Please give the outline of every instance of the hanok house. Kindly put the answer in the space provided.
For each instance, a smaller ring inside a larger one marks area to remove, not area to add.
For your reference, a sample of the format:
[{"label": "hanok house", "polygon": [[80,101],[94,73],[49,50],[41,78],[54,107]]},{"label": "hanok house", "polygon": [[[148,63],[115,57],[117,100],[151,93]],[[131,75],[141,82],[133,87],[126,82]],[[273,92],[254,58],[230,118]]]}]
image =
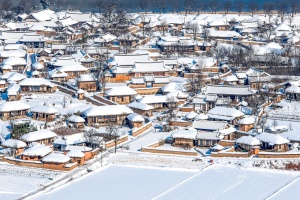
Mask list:
[{"label": "hanok house", "polygon": [[[68,165],[68,164],[71,159],[71,158],[61,153],[55,153],[53,152],[42,158],[42,163],[43,161],[44,168],[48,169],[57,170],[64,170],[65,168],[69,168],[74,166],[74,165]],[[77,166],[77,162],[76,161],[75,166],[76,166]]]},{"label": "hanok house", "polygon": [[127,117],[129,124],[131,128],[138,128],[140,127],[144,124],[145,120],[141,115],[134,113],[131,114],[127,116]]},{"label": "hanok house", "polygon": [[264,84],[267,84],[271,82],[271,79],[270,74],[269,74],[262,70],[257,69],[253,67],[246,71],[246,73],[248,77],[246,81],[250,86],[253,89],[261,89]]},{"label": "hanok house", "polygon": [[81,74],[77,79],[78,88],[89,92],[93,92],[97,90],[97,82],[95,77],[94,74]]},{"label": "hanok house", "polygon": [[251,117],[244,117],[246,118],[241,118],[243,119],[239,120],[238,125],[239,123],[239,130],[242,131],[247,132],[249,131],[254,127],[255,119]]},{"label": "hanok house", "polygon": [[70,150],[70,151],[66,153],[66,156],[70,157],[72,162],[74,163],[75,162],[79,165],[83,165],[85,162],[85,158],[84,160],[85,154],[83,152],[75,149],[74,150]]},{"label": "hanok house", "polygon": [[25,142],[19,140],[13,139],[9,139],[5,141],[1,144],[3,148],[10,148],[13,152],[13,154],[17,156],[18,155],[23,152],[26,146],[27,146]]},{"label": "hanok house", "polygon": [[47,130],[39,130],[41,131],[36,131],[32,132],[22,135],[20,139],[26,143],[28,145],[35,142],[48,145],[52,144],[52,143],[57,135],[57,134],[51,131]]},{"label": "hanok house", "polygon": [[142,77],[146,75],[163,76],[168,76],[169,74],[169,69],[166,68],[163,61],[159,61],[155,62],[135,62],[133,69],[130,70],[129,73],[131,77]]},{"label": "hanok house", "polygon": [[6,50],[0,51],[0,62],[1,62],[5,59],[9,58],[10,57],[16,57],[25,58],[25,57],[27,53],[26,51],[22,49],[17,49],[19,50],[12,50],[8,51]]},{"label": "hanok house", "polygon": [[22,92],[28,92],[45,93],[54,93],[57,88],[57,86],[52,83],[48,80],[41,78],[27,78],[23,80],[19,83]]},{"label": "hanok house", "polygon": [[20,92],[21,90],[19,85],[15,83],[13,83],[9,85],[7,89],[7,101],[15,101],[20,100],[21,96],[20,97]]},{"label": "hanok house", "polygon": [[287,139],[277,134],[263,132],[254,137],[261,141],[261,150],[272,151],[278,152],[283,151],[288,151],[288,143],[291,142]]},{"label": "hanok house", "polygon": [[227,122],[223,121],[209,121],[199,120],[195,120],[193,123],[193,128],[194,128],[199,131],[208,131],[210,132],[217,131],[228,128],[229,126]]},{"label": "hanok house", "polygon": [[84,135],[84,133],[77,133],[73,134],[64,136],[58,136],[54,141],[52,144],[53,144],[54,150],[61,151],[65,151],[68,146],[85,146],[87,141]]},{"label": "hanok house", "polygon": [[47,122],[51,122],[55,120],[58,113],[57,109],[54,108],[54,107],[43,105],[38,105],[31,108],[32,118],[38,120]]},{"label": "hanok house", "polygon": [[83,113],[83,117],[85,118],[87,124],[90,125],[97,124],[102,125],[106,125],[110,123],[115,124],[121,125],[125,125],[126,123],[126,118],[128,115],[133,113],[131,109],[124,105],[110,105],[106,106],[101,106],[93,107],[84,111]]},{"label": "hanok house", "polygon": [[[24,69],[27,64],[26,60],[24,58],[16,57],[10,57],[8,58],[4,60],[3,59],[2,65],[5,66],[5,65],[8,66],[12,66],[11,71],[14,71],[22,73]],[[7,72],[6,70],[3,71]]]},{"label": "hanok house", "polygon": [[5,102],[1,104],[0,105],[0,116],[2,120],[6,120],[18,118],[22,118],[26,117],[28,112],[30,108],[30,106],[22,102]]},{"label": "hanok house", "polygon": [[249,135],[247,136],[243,136],[237,139],[236,140],[236,144],[240,146],[239,147],[243,150],[249,151],[250,152],[254,154],[255,155],[257,155],[258,154],[261,142],[256,138]]},{"label": "hanok house", "polygon": [[143,103],[137,102],[133,102],[127,105],[127,106],[132,109],[135,113],[145,116],[150,117],[152,116],[152,110],[154,110],[154,107],[150,105]]},{"label": "hanok house", "polygon": [[58,69],[55,69],[53,70],[49,72],[48,72],[51,79],[55,81],[63,82],[67,82],[68,80],[69,75],[66,73]]},{"label": "hanok house", "polygon": [[134,98],[137,93],[134,89],[130,89],[132,88],[125,86],[127,87],[116,87],[112,88],[109,90],[105,91],[105,96],[110,100],[115,102],[119,104],[127,104],[135,100],[134,99]]},{"label": "hanok house", "polygon": [[180,129],[176,131],[172,134],[172,138],[174,139],[174,143],[172,143],[176,146],[188,146],[192,147],[195,146],[195,143],[197,132],[198,131],[192,128],[188,128],[190,129]]},{"label": "hanok house", "polygon": [[245,98],[250,96],[253,95],[252,91],[251,91],[249,86],[240,86],[222,85],[207,85],[205,90],[208,95],[216,95],[221,98],[228,98],[232,101],[229,103],[235,104],[240,102],[244,100]]},{"label": "hanok house", "polygon": [[84,128],[84,124],[85,120],[81,117],[79,116],[74,115],[70,116],[67,120],[67,122],[68,126],[73,127],[78,129],[83,128]]},{"label": "hanok house", "polygon": [[[95,154],[96,156],[98,152],[89,147],[85,146],[77,146],[69,145],[65,148],[65,152],[68,152],[73,150],[80,151],[84,153],[84,160],[87,161],[93,158],[94,158]],[[103,146],[106,144],[102,143],[100,144],[99,145],[99,146]],[[104,139],[102,138],[100,137],[100,139]]]},{"label": "hanok house", "polygon": [[53,151],[50,147],[41,144],[37,144],[25,150],[21,153],[20,158],[23,160],[39,161],[45,156]]},{"label": "hanok house", "polygon": [[294,100],[296,100],[300,99],[300,87],[296,86],[292,86],[288,87],[285,91],[287,95],[287,98]]},{"label": "hanok house", "polygon": [[71,79],[76,78],[78,76],[82,74],[86,74],[88,71],[88,69],[82,65],[80,64],[78,64],[74,65],[65,65],[57,69],[64,72],[68,74],[68,77],[66,78]]},{"label": "hanok house", "polygon": [[[163,110],[168,108],[172,102],[170,102],[169,97],[170,96],[164,95],[157,96],[151,95],[147,95],[149,96],[145,96],[138,100],[140,104],[141,103],[142,103],[150,105],[154,107],[154,110]],[[174,100],[174,103],[178,104],[179,100],[175,97],[171,99]]]},{"label": "hanok house", "polygon": [[235,125],[244,115],[245,114],[235,108],[217,107],[212,108],[214,109],[209,110],[207,114],[209,118],[209,120],[216,121],[226,121],[231,124]]}]

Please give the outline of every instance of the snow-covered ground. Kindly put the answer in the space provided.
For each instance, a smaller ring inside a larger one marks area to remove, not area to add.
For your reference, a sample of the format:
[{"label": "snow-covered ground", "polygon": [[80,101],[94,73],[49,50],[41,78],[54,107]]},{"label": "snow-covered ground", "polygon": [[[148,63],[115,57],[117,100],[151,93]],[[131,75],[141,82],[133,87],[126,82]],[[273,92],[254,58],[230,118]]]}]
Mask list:
[{"label": "snow-covered ground", "polygon": [[300,178],[297,179],[289,184],[285,187],[280,190],[269,198],[271,200],[275,200],[292,199],[299,199],[300,183]]},{"label": "snow-covered ground", "polygon": [[297,176],[286,173],[240,169],[236,167],[214,165],[201,172],[197,175],[176,187],[175,187],[158,197],[157,199],[204,199],[202,200],[211,199],[232,199],[230,200],[239,199],[249,200],[256,199],[264,199],[282,187],[296,178]]},{"label": "snow-covered ground", "polygon": [[20,175],[21,176],[15,176],[7,174],[1,174],[0,172],[0,199],[3,200],[10,200],[15,199],[37,188],[41,187],[46,184],[50,182],[50,180],[46,178],[29,177]]},{"label": "snow-covered ground", "polygon": [[36,199],[45,200],[60,199],[69,200],[98,199],[151,199],[163,192],[169,189],[193,175],[195,174],[195,172],[185,171],[181,171],[167,170],[150,168],[132,167],[118,166],[112,165],[114,166],[109,166],[102,170],[90,174],[84,178],[67,185],[62,188],[46,194]]}]

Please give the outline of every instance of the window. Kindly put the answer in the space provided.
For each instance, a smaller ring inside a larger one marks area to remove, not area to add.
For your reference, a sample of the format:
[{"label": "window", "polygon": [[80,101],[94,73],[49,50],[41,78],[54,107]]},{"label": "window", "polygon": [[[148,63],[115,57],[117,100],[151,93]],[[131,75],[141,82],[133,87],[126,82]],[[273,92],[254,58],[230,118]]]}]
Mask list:
[{"label": "window", "polygon": [[206,145],[209,146],[210,145],[210,141],[208,140],[206,140]]}]

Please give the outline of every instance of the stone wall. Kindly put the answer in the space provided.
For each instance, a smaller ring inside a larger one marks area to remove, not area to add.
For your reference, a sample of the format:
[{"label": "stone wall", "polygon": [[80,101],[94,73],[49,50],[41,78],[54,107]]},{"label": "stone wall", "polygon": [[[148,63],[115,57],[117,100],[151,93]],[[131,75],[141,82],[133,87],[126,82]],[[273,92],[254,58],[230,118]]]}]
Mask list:
[{"label": "stone wall", "polygon": [[144,132],[152,127],[152,123],[150,122],[146,124],[138,128],[139,129],[132,130],[132,136],[136,137],[137,136]]}]

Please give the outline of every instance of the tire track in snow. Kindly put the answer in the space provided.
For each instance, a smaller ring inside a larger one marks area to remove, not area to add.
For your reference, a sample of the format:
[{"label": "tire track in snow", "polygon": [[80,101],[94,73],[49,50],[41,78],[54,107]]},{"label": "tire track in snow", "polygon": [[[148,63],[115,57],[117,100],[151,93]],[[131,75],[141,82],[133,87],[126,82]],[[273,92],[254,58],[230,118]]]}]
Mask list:
[{"label": "tire track in snow", "polygon": [[286,184],[280,188],[276,190],[265,199],[266,200],[271,200],[273,196],[274,196],[286,188],[288,188],[288,187],[299,179],[300,179],[300,176],[299,176],[292,181]]},{"label": "tire track in snow", "polygon": [[159,199],[161,197],[171,191],[177,188],[185,183],[189,181],[200,174],[204,171],[208,169],[215,164],[210,164],[212,165],[207,166],[200,171],[196,173],[196,174],[186,179],[179,183],[167,190],[153,198],[151,199],[154,200]]}]

